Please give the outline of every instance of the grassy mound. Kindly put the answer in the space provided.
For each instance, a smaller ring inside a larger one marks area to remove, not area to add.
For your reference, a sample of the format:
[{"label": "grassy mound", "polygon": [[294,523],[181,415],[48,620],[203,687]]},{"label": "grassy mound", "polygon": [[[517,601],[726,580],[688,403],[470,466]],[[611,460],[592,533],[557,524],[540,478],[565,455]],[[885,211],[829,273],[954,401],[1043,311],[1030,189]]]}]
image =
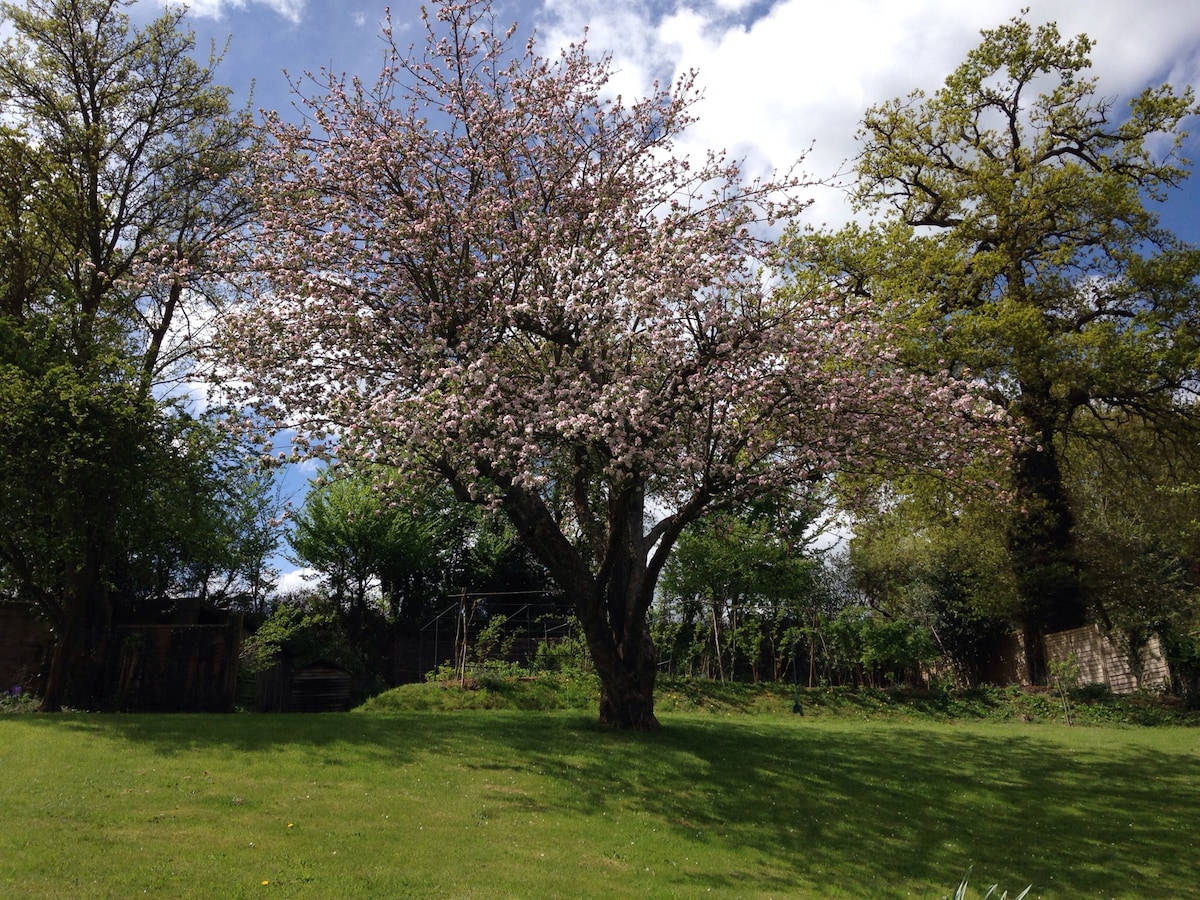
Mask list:
[{"label": "grassy mound", "polygon": [[400,685],[366,701],[357,711],[380,713],[477,710],[543,711],[590,711],[596,706],[599,690],[598,681],[592,676],[545,675],[534,678],[488,676],[464,681],[441,681]]},{"label": "grassy mound", "polygon": [[[983,721],[1064,722],[1066,717],[1062,697],[1045,689],[1012,687],[983,687],[963,692],[943,690],[926,691],[837,688],[794,689],[786,684],[723,683],[705,680],[660,678],[655,707],[659,713],[705,713],[722,716],[741,715],[792,717],[796,701],[806,717],[919,721]],[[594,676],[547,675],[525,678],[486,676],[476,679],[403,685],[377,696],[358,708],[364,712],[454,711],[459,710],[571,711],[590,712],[596,708],[599,686]],[[1118,695],[1086,688],[1069,693],[1068,705],[1073,723],[1083,725],[1200,725],[1200,712],[1187,710],[1177,701],[1152,695]]]}]

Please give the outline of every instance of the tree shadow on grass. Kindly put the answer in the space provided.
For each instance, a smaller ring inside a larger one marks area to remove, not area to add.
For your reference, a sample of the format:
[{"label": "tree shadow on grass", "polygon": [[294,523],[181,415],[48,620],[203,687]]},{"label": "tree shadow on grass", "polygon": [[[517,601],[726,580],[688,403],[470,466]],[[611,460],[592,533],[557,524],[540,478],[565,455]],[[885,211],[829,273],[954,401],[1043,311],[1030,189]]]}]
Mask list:
[{"label": "tree shadow on grass", "polygon": [[[339,749],[349,746],[358,756],[375,757],[398,765],[406,762],[438,740],[436,732],[424,727],[403,727],[393,717],[353,715],[342,713],[318,714],[78,714],[22,717],[22,723],[59,731],[81,733],[91,737],[124,740],[143,745],[159,756],[173,757],[198,749],[250,754],[266,752],[283,747],[304,749],[336,765]],[[418,723],[431,717],[418,714],[411,718]]]},{"label": "tree shadow on grass", "polygon": [[401,780],[435,754],[467,769],[508,772],[523,779],[528,789],[488,800],[516,815],[535,809],[557,817],[621,817],[651,823],[672,846],[720,845],[734,866],[675,873],[675,885],[684,894],[718,888],[730,893],[796,893],[824,884],[836,885],[840,895],[887,897],[928,886],[928,896],[945,896],[972,866],[974,884],[998,882],[1013,895],[1032,882],[1035,896],[1181,897],[1194,891],[1196,850],[1195,813],[1200,807],[1200,752],[1157,750],[1153,738],[1101,742],[1034,727],[940,726],[691,716],[670,718],[661,734],[634,735],[602,730],[585,714],[470,713],[394,715],[162,715],[35,717],[23,721],[148,745],[157,755],[174,756],[199,748],[261,754],[280,747],[311,755],[314,765],[338,766],[348,757],[380,764]]},{"label": "tree shadow on grass", "polygon": [[[592,749],[573,752],[566,764],[536,741],[525,741],[520,753],[530,763],[570,778],[574,789],[560,800],[584,815],[615,802],[652,814],[692,841],[718,840],[793,874],[795,883],[819,884],[824,877],[850,876],[842,891],[861,885],[862,896],[888,896],[905,882],[952,888],[968,869],[1015,894],[1032,882],[1035,896],[1179,897],[1194,891],[1197,842],[1193,818],[1200,807],[1199,754],[1179,754],[1128,745],[1096,751],[1006,729],[990,734],[976,730],[865,724],[822,729],[692,721],[675,722],[651,739],[614,735],[592,740]],[[728,888],[754,883],[754,872],[729,873]],[[713,885],[713,873],[706,873],[697,890]]]}]

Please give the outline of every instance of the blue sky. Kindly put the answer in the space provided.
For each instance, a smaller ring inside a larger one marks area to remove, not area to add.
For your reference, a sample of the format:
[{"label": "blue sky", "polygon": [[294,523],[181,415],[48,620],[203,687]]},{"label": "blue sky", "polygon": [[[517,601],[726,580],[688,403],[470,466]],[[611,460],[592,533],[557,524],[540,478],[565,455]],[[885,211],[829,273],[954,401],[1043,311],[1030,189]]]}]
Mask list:
[{"label": "blue sky", "polygon": [[[517,22],[522,36],[536,29],[543,55],[586,34],[593,53],[611,53],[617,68],[616,87],[626,98],[645,94],[654,78],[669,81],[680,71],[696,67],[706,95],[690,137],[694,150],[723,149],[744,160],[751,175],[787,168],[804,155],[803,169],[816,179],[829,178],[855,154],[854,133],[866,107],[921,88],[932,92],[979,40],[979,30],[1002,24],[1028,5],[1030,22],[1056,21],[1065,37],[1084,32],[1094,39],[1093,67],[1103,94],[1125,100],[1146,86],[1169,81],[1178,86],[1200,83],[1200,4],[1192,0],[972,0],[690,0],[497,0],[494,6],[502,23]],[[217,77],[244,103],[253,82],[255,108],[290,110],[291,97],[284,69],[295,75],[324,67],[373,79],[381,64],[383,47],[378,35],[386,4],[372,0],[195,0],[188,4],[200,47],[230,45]],[[1200,175],[1160,210],[1165,224],[1186,240],[1200,244]],[[810,221],[838,225],[851,214],[839,192],[815,191]],[[400,0],[390,5],[398,40],[420,40],[419,2]],[[157,15],[161,0],[140,0],[132,11],[136,20]],[[1200,120],[1185,148],[1185,155],[1200,160]],[[286,485],[302,499],[305,477],[293,472]]]},{"label": "blue sky", "polygon": [[[618,70],[616,86],[626,98],[644,94],[653,78],[668,80],[683,69],[697,68],[706,97],[691,136],[696,147],[724,149],[746,160],[751,171],[783,170],[808,151],[804,169],[816,178],[829,178],[855,151],[853,133],[865,108],[918,87],[932,91],[978,41],[980,29],[1000,24],[1030,5],[1030,21],[1056,21],[1064,36],[1085,32],[1095,40],[1094,69],[1105,95],[1127,98],[1148,84],[1169,81],[1179,85],[1200,83],[1200,5],[1191,0],[905,0],[642,0],[496,0],[500,22],[517,22],[522,35],[536,29],[543,54],[587,34],[592,51],[612,53]],[[287,110],[292,102],[283,70],[296,74],[325,67],[373,78],[383,58],[378,29],[387,4],[373,0],[192,0],[190,17],[202,47],[232,41],[218,77],[244,100],[254,82],[254,107]],[[1163,210],[1166,221],[1185,237],[1200,242],[1200,178]],[[390,5],[397,35],[420,39],[419,2],[400,0]],[[849,215],[839,194],[818,194],[812,212],[813,221],[835,223]],[[161,0],[139,0],[135,15],[155,15]],[[1200,159],[1200,133],[1189,141],[1189,155]]]}]

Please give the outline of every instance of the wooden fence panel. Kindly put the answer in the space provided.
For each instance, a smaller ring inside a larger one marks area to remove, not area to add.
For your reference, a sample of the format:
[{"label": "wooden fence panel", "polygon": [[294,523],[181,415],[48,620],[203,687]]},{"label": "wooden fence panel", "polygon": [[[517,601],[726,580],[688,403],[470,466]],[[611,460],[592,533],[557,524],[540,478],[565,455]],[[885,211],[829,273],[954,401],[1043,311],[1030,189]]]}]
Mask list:
[{"label": "wooden fence panel", "polygon": [[118,649],[113,703],[117,709],[149,711],[208,712],[231,712],[235,705],[242,624],[240,614],[235,614],[223,625],[162,625],[125,627],[118,629]]}]

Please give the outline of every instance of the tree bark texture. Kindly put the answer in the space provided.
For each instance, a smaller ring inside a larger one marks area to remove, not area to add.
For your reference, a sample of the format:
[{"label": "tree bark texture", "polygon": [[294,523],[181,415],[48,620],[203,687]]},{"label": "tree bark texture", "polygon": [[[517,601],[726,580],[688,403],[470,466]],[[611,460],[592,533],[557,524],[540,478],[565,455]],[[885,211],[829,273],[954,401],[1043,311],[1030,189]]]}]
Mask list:
[{"label": "tree bark texture", "polygon": [[1025,642],[1028,677],[1035,683],[1045,679],[1045,665],[1039,647],[1043,635],[1082,626],[1086,621],[1086,604],[1073,534],[1074,520],[1054,441],[1058,426],[1048,417],[1030,415],[1032,403],[1022,402],[1026,420],[1031,426],[1029,434],[1038,436],[1037,441],[1029,439],[1017,449],[1014,459],[1015,502],[1007,540],[1013,564]]}]

